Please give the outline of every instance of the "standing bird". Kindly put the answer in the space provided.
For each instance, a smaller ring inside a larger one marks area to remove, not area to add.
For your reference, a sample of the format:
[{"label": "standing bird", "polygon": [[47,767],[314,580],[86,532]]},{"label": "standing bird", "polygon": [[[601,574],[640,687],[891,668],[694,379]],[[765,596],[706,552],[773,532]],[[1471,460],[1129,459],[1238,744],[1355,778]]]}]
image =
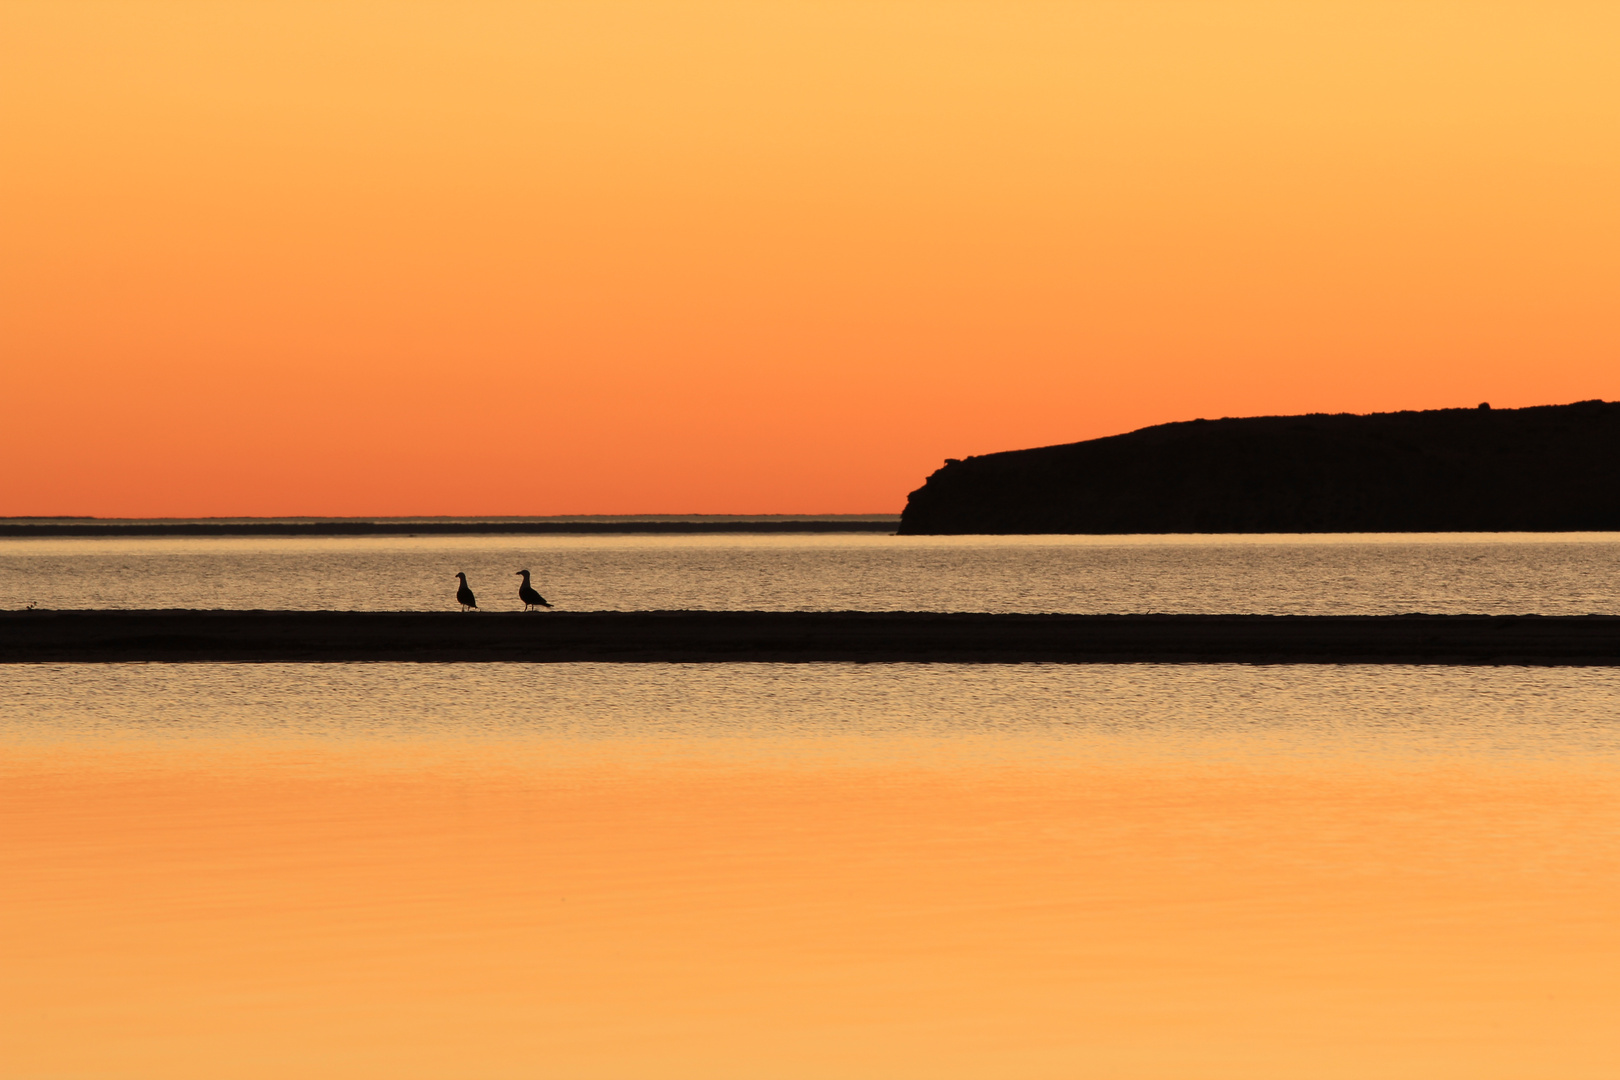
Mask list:
[{"label": "standing bird", "polygon": [[530,571],[526,569],[515,573],[517,577],[521,576],[523,581],[518,590],[518,596],[523,603],[526,611],[539,607],[553,607],[532,586],[530,582]]},{"label": "standing bird", "polygon": [[475,597],[467,582],[465,572],[458,572],[456,576],[460,583],[455,596],[461,605],[461,611],[477,608]]}]

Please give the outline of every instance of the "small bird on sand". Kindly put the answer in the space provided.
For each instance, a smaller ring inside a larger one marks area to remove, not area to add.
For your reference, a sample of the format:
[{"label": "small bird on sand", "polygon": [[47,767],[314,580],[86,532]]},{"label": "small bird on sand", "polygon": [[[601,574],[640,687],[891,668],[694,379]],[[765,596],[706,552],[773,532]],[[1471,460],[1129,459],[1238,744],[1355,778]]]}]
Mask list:
[{"label": "small bird on sand", "polygon": [[458,572],[456,576],[460,583],[455,596],[461,605],[461,611],[466,611],[477,607],[475,597],[467,582],[465,572]]},{"label": "small bird on sand", "polygon": [[530,584],[530,571],[526,569],[515,573],[522,577],[523,581],[518,590],[518,594],[525,607],[525,611],[540,607],[553,607]]}]

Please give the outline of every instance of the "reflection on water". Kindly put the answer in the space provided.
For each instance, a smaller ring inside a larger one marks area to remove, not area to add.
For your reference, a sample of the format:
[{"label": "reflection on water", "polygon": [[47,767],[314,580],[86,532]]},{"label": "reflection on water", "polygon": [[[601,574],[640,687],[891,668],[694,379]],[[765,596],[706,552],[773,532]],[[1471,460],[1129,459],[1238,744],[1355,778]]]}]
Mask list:
[{"label": "reflection on water", "polygon": [[728,665],[11,666],[0,674],[0,1074],[21,1076],[734,1077],[1600,1077],[1620,1071],[1620,786],[1620,672],[1577,669]]},{"label": "reflection on water", "polygon": [[1362,536],[902,537],[876,535],[740,536],[564,536],[379,538],[0,539],[0,608],[43,607],[455,610],[453,573],[467,571],[484,610],[517,610],[517,569],[531,568],[541,592],[562,608],[577,610],[699,609],[1287,613],[1608,613],[1620,610],[1620,536],[1613,534],[1459,534]]}]

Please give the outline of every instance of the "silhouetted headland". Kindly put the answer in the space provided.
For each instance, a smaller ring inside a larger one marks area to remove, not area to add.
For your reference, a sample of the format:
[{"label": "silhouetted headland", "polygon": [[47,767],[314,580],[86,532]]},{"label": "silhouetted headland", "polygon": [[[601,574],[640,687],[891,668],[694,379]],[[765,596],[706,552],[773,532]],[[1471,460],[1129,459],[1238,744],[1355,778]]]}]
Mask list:
[{"label": "silhouetted headland", "polygon": [[454,612],[78,611],[0,612],[0,662],[189,661],[193,662],[478,661],[567,662],[801,662],[1108,663],[1135,662],[1493,664],[1620,666],[1620,617],[1484,616],[1045,615],[906,612],[750,612],[744,611],[558,612],[534,619],[517,612],[492,612],[466,618]]},{"label": "silhouetted headland", "polygon": [[950,460],[910,496],[899,526],[900,534],[1175,533],[1254,533],[1620,530],[1620,403],[1593,402],[1514,409],[1469,408],[1360,415],[1348,414],[1237,418],[1172,423],[1082,442]]}]

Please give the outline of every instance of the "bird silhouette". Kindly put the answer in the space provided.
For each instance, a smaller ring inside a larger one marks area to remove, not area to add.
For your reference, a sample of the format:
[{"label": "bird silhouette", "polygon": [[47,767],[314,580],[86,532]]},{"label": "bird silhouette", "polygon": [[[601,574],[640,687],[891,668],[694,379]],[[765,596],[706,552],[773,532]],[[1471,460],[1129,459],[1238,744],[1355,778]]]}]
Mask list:
[{"label": "bird silhouette", "polygon": [[460,583],[455,596],[461,605],[461,611],[466,611],[477,607],[475,597],[467,582],[465,572],[458,572],[456,576]]},{"label": "bird silhouette", "polygon": [[525,606],[525,610],[531,610],[538,607],[553,607],[532,586],[530,582],[530,571],[526,569],[515,573],[517,577],[521,576],[523,581],[518,590],[518,596]]}]

